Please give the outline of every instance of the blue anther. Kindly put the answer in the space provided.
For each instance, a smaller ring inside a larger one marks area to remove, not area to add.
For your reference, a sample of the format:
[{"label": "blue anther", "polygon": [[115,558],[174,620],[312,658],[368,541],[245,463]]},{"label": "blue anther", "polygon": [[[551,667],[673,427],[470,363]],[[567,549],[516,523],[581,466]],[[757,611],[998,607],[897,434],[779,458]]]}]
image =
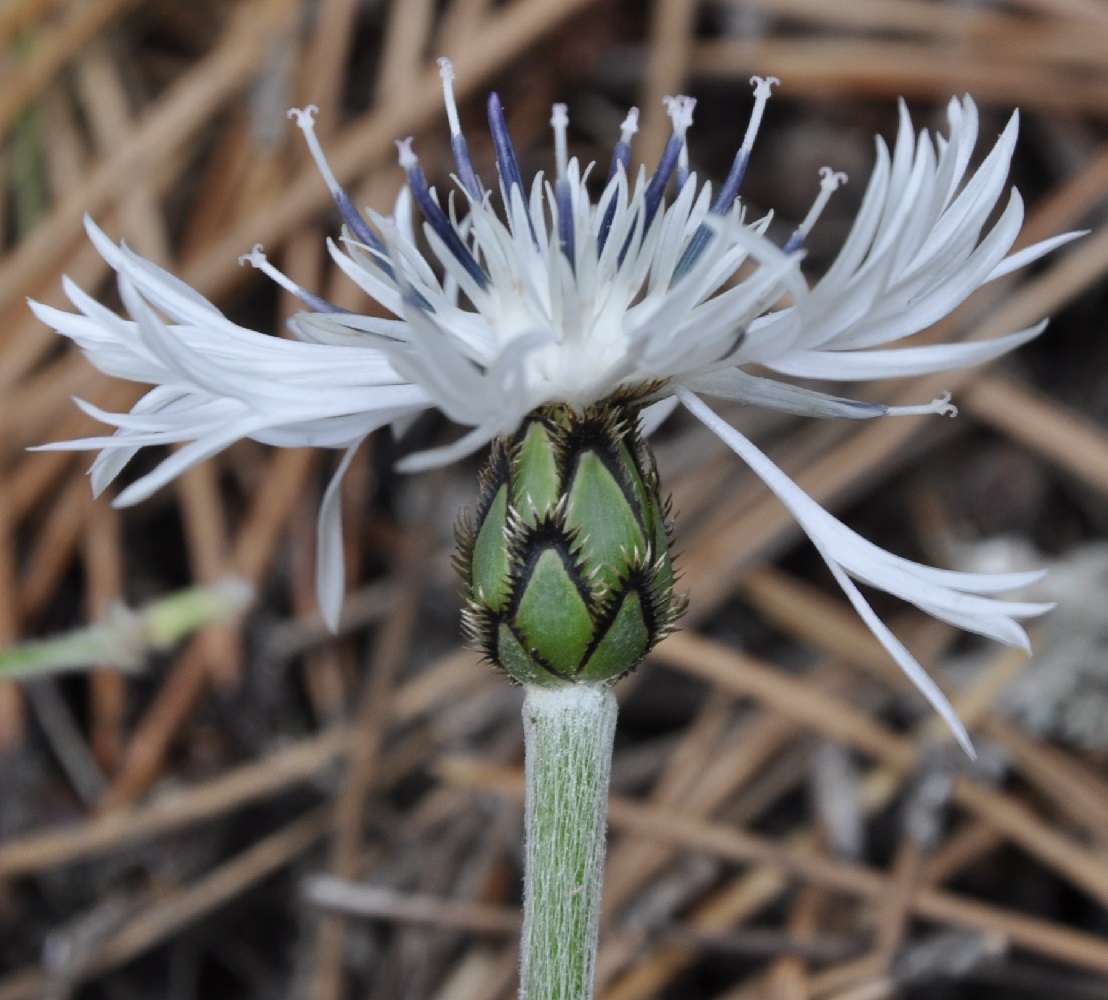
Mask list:
[{"label": "blue anther", "polygon": [[617,197],[614,193],[606,208],[602,218],[598,233],[598,256],[602,254],[607,241],[617,208]]},{"label": "blue anther", "polygon": [[616,175],[618,169],[622,168],[625,175],[629,174],[631,154],[631,149],[630,144],[621,139],[614,147],[607,179],[609,183]]},{"label": "blue anther", "polygon": [[[489,121],[501,180],[504,190],[510,221],[511,215],[511,202],[513,190],[518,189],[521,198],[526,199],[518,163],[508,130],[502,106],[498,94],[493,92],[489,95],[487,104]],[[530,215],[526,214],[532,239],[537,243],[537,236]]]},{"label": "blue anther", "polygon": [[[741,147],[735,157],[729,173],[712,204],[710,211],[715,216],[722,217],[727,213],[737,197],[749,162],[749,152]],[[708,246],[714,235],[710,227],[701,223],[683,252],[674,272],[671,284],[674,284],[687,274]]]},{"label": "blue anther", "polygon": [[494,92],[489,95],[487,104],[490,127],[494,143],[496,157],[502,181],[509,197],[513,187],[518,187],[523,195],[523,185],[518,163],[508,130],[502,106],[498,94]]},{"label": "blue anther", "polygon": [[345,191],[339,187],[333,193],[333,197],[342,217],[357,240],[376,254],[387,256],[386,249],[383,243],[360,214]]},{"label": "blue anther", "polygon": [[313,312],[328,314],[350,314],[352,311],[337,305],[303,288],[300,288],[293,294]]},{"label": "blue anther", "polygon": [[460,180],[464,189],[474,201],[479,203],[483,197],[485,189],[472,163],[465,138],[459,133],[451,137],[451,143],[452,149]]},{"label": "blue anther", "polygon": [[575,266],[575,232],[571,189],[568,181],[563,178],[556,182],[555,189],[558,211],[558,234],[560,247],[572,270]]},{"label": "blue anther", "polygon": [[[624,177],[629,179],[630,173],[631,151],[630,139],[638,129],[638,108],[631,108],[623,123],[620,136],[613,150],[607,181],[609,186],[616,177],[617,172],[622,172]],[[598,254],[603,252],[617,209],[617,200],[614,196],[605,210],[598,233]]]},{"label": "blue anther", "polygon": [[453,88],[454,70],[451,61],[446,58],[438,58],[440,76],[442,81],[444,101],[451,133],[451,143],[459,178],[464,189],[474,201],[480,202],[484,195],[484,188],[474,169],[462,130]]},{"label": "blue anther", "polygon": [[680,135],[672,135],[667,142],[657,169],[651,178],[644,194],[644,219],[643,234],[645,234],[659,207],[666,187],[678,163],[685,140]]},{"label": "blue anther", "polygon": [[447,248],[481,289],[487,289],[489,282],[488,276],[467,247],[450,221],[431,195],[425,176],[414,156],[404,165],[410,188],[416,203],[428,223],[443,241]]},{"label": "blue anther", "polygon": [[256,244],[250,253],[240,255],[237,262],[241,265],[248,264],[263,273],[281,288],[293,295],[313,312],[327,314],[349,314],[350,311],[331,302],[302,287],[268,261],[261,244]]},{"label": "blue anther", "polygon": [[[677,135],[672,135],[667,143],[657,169],[647,186],[643,199],[643,220],[639,235],[644,238],[660,206],[665,189],[676,168],[684,143],[684,139]],[[632,228],[620,250],[619,261],[621,265],[630,249],[634,231]]]},{"label": "blue anther", "polygon": [[608,184],[615,178],[617,171],[621,169],[625,177],[630,177],[631,145],[631,139],[638,131],[639,109],[634,107],[629,110],[622,124],[619,138],[614,147],[607,179]]},{"label": "blue anther", "polygon": [[380,255],[385,256],[385,247],[360,214],[336,177],[328,162],[315,131],[314,120],[318,110],[313,104],[302,108],[293,108],[289,110],[288,117],[295,120],[304,137],[311,155],[327,185],[344,221],[359,241]]},{"label": "blue anther", "polygon": [[737,197],[749,162],[749,153],[741,148],[736,154],[729,173],[712,204],[711,211],[715,214],[721,216],[727,212]]},{"label": "blue anther", "polygon": [[683,252],[675,268],[669,285],[673,286],[690,271],[703,253],[713,238],[714,234],[708,226],[702,223],[698,227]]},{"label": "blue anther", "polygon": [[387,249],[382,241],[357,211],[348,195],[341,188],[332,192],[334,200],[343,218],[357,241],[367,247],[374,262],[390,279],[395,279],[395,274],[389,258]]},{"label": "blue anther", "polygon": [[803,245],[806,234],[798,230],[791,235],[782,248],[784,254],[791,254],[800,249]]}]

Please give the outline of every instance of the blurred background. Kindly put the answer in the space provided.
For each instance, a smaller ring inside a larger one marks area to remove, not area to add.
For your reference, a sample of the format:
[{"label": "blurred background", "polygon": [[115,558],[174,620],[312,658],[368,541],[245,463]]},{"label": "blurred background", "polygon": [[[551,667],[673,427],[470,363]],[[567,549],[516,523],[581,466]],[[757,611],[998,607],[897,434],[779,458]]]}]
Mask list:
[{"label": "blurred background", "polygon": [[811,493],[867,537],[903,555],[957,568],[1053,568],[1038,597],[1061,602],[1033,631],[1034,659],[967,638],[879,595],[875,606],[953,696],[981,751],[976,765],[965,760],[850,609],[786,512],[715,438],[679,419],[656,436],[659,463],[679,515],[679,564],[692,599],[686,625],[622,685],[599,988],[604,1000],[836,1000],[1108,997],[1108,344],[1105,328],[1108,251],[1108,4],[1100,0],[392,0],[3,0],[0,32],[0,646],[98,621],[116,599],[134,604],[234,573],[254,583],[259,599],[240,624],[208,629],[130,678],[109,670],[0,688],[0,1000],[151,997],[490,1000],[514,996],[521,822],[521,694],[458,643],[459,600],[449,564],[454,518],[474,494],[476,461],[429,476],[398,477],[394,458],[455,433],[433,418],[362,449],[344,483],[349,597],[339,636],[323,629],[313,602],[314,519],[335,455],[241,443],[132,510],[90,498],[86,455],[26,452],[27,446],[100,432],[70,397],[125,411],[144,388],[106,379],[28,313],[25,297],[64,306],[63,273],[114,307],[116,288],[82,230],[82,213],[195,286],[239,322],[279,334],[295,304],[236,258],[259,242],[288,275],[352,310],[374,308],[333,269],[322,242],[340,221],[285,109],[314,102],[330,163],[357,203],[389,212],[402,179],[392,140],[413,134],[426,171],[446,191],[452,162],[434,57],[452,58],[463,122],[480,173],[495,172],[482,104],[490,88],[502,95],[525,175],[551,165],[550,103],[569,103],[573,154],[605,163],[629,105],[644,113],[634,155],[649,164],[669,132],[661,97],[681,92],[698,98],[689,156],[699,176],[720,180],[745,132],[754,73],[780,76],[743,193],[756,215],[772,207],[783,235],[805,214],[825,163],[851,176],[815,230],[807,266],[816,276],[844,240],[874,160],[873,135],[893,138],[901,96],[918,126],[943,131],[949,97],[970,92],[981,107],[982,156],[1017,106],[1023,116],[1012,176],[1029,204],[1024,243],[1077,227],[1093,232],[1027,272],[989,286],[933,335],[991,337],[1054,316],[1043,337],[991,368],[858,390],[879,401],[924,400],[952,388],[961,416],[825,425],[738,409],[726,414]]}]

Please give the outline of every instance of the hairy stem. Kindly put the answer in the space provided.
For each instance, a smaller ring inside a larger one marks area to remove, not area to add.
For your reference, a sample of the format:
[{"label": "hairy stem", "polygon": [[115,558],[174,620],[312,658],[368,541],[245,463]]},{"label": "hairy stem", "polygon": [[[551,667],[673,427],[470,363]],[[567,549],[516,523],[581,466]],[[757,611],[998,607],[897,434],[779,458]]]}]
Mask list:
[{"label": "hairy stem", "polygon": [[593,994],[605,841],[607,799],[617,704],[609,686],[580,684],[554,688],[529,685],[523,708],[526,760],[524,924],[521,951],[520,1000],[591,1000]]}]

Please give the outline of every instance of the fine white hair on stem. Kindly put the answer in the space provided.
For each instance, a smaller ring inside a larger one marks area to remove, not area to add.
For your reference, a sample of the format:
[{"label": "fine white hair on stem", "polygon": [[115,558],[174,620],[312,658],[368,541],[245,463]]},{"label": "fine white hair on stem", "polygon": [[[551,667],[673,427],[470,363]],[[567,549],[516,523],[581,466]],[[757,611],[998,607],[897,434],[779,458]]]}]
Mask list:
[{"label": "fine white hair on stem", "polygon": [[617,712],[616,696],[609,685],[579,684],[546,688],[528,684],[523,708],[526,772],[525,823],[525,889],[520,978],[520,1000],[565,997],[569,1000],[589,1000],[593,994],[603,872],[608,789]]}]

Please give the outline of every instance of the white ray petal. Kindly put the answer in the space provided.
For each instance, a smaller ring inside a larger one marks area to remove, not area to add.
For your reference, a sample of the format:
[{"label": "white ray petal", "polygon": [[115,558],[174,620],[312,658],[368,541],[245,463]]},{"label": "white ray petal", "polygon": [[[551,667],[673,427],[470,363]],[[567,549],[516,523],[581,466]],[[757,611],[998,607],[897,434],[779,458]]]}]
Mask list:
[{"label": "white ray petal", "polygon": [[879,618],[850,578],[837,563],[821,550],[821,554],[835,578],[859,616],[909,679],[946,723],[962,748],[971,759],[976,759],[976,751],[964,725],[946,696],[904,645]]},{"label": "white ray petal", "polygon": [[345,591],[345,569],[341,514],[341,487],[343,479],[362,440],[345,449],[325,491],[320,505],[317,526],[316,581],[317,598],[322,616],[332,632],[337,632]]},{"label": "white ray petal", "polygon": [[714,413],[696,395],[680,387],[675,391],[683,406],[739,455],[782,501],[820,551],[859,613],[919,689],[954,726],[939,691],[930,681],[922,682],[926,675],[910,655],[880,623],[855,587],[846,584],[847,574],[925,608],[940,618],[985,634],[1021,644],[1023,634],[1012,618],[1038,615],[1049,609],[1050,605],[994,601],[976,594],[989,592],[997,581],[988,581],[986,574],[961,574],[924,567],[888,553],[865,541],[815,503],[751,442]]},{"label": "white ray petal", "polygon": [[871,419],[882,416],[888,411],[886,406],[832,396],[812,390],[749,374],[736,367],[681,379],[679,384],[692,392],[766,407],[801,416],[848,419]]},{"label": "white ray petal", "polygon": [[985,278],[985,282],[990,282],[1022,268],[1060,247],[1088,234],[1089,230],[1080,230],[1065,233],[1055,237],[1043,240],[1010,255],[1000,262]]},{"label": "white ray petal", "polygon": [[1005,354],[1040,335],[1048,324],[1045,320],[1033,327],[991,340],[882,350],[840,351],[805,351],[767,362],[767,366],[779,373],[795,377],[845,381],[908,377],[954,370],[983,363]]}]

